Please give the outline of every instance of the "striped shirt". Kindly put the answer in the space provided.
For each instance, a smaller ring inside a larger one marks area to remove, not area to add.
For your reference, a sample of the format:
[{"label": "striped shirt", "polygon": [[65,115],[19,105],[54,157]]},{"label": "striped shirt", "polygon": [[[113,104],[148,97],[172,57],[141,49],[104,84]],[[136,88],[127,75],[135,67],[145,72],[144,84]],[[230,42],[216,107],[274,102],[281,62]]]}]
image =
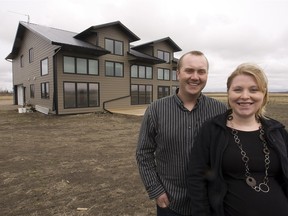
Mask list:
[{"label": "striped shirt", "polygon": [[217,115],[226,111],[226,105],[214,99],[201,94],[192,112],[185,108],[179,97],[175,94],[155,101],[149,105],[144,115],[139,135],[138,145],[136,151],[136,158],[141,178],[146,189],[150,199],[154,199],[166,192],[170,201],[169,208],[178,213],[185,215],[191,214],[191,206],[187,197],[186,176],[186,172],[189,158],[188,157],[194,142],[196,136],[203,122]]}]

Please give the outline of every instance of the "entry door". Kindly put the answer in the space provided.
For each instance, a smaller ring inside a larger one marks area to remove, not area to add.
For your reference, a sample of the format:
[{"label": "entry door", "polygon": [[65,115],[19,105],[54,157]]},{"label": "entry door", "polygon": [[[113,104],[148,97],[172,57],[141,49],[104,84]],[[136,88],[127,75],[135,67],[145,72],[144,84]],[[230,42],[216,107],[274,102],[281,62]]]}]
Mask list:
[{"label": "entry door", "polygon": [[18,105],[22,105],[23,107],[24,103],[24,87],[22,85],[18,85],[20,86],[17,86],[17,95]]}]

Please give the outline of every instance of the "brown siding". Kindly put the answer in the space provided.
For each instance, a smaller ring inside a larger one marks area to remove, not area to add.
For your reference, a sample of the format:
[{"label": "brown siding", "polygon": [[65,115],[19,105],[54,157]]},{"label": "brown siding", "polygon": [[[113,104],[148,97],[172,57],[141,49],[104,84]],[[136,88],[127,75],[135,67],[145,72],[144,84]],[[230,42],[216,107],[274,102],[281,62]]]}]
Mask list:
[{"label": "brown siding", "polygon": [[[22,84],[26,89],[25,93],[26,103],[30,103],[46,107],[51,111],[53,107],[53,58],[54,50],[58,47],[52,45],[41,37],[35,34],[30,31],[26,31],[23,38],[22,45],[18,57],[13,60],[13,86]],[[49,99],[41,99],[41,90],[40,86],[42,82],[49,82]],[[40,61],[48,57],[48,75],[42,76],[41,77]],[[35,85],[35,97],[30,99],[30,87],[31,83]],[[33,47],[34,57],[34,61],[29,64],[29,49]],[[21,69],[20,64],[20,58],[23,54],[23,59],[24,65]]]}]

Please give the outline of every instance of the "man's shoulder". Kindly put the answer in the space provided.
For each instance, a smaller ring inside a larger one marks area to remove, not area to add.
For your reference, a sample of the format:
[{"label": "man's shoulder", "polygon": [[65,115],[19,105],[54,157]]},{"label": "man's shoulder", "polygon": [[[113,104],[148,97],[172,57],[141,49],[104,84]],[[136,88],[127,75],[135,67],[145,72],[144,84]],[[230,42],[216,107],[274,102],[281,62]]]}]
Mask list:
[{"label": "man's shoulder", "polygon": [[226,104],[223,102],[219,100],[203,94],[203,100],[207,103],[214,104],[222,106],[225,106],[226,108]]}]

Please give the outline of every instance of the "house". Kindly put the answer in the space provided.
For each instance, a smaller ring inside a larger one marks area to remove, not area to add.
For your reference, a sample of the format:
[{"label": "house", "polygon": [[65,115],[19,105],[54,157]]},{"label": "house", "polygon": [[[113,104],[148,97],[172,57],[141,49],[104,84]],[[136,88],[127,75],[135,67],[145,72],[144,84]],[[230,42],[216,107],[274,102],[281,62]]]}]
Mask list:
[{"label": "house", "polygon": [[134,108],[145,107],[153,101],[159,98],[172,94],[178,85],[176,74],[177,61],[174,57],[175,52],[181,51],[180,47],[169,37],[164,38],[139,45],[132,46],[133,42],[141,39],[119,21],[93,26],[79,33],[72,32],[45,26],[24,22],[19,23],[12,51],[5,59],[12,62],[14,104],[23,105],[27,103],[32,104],[37,110],[59,115],[94,112],[122,108]]}]

